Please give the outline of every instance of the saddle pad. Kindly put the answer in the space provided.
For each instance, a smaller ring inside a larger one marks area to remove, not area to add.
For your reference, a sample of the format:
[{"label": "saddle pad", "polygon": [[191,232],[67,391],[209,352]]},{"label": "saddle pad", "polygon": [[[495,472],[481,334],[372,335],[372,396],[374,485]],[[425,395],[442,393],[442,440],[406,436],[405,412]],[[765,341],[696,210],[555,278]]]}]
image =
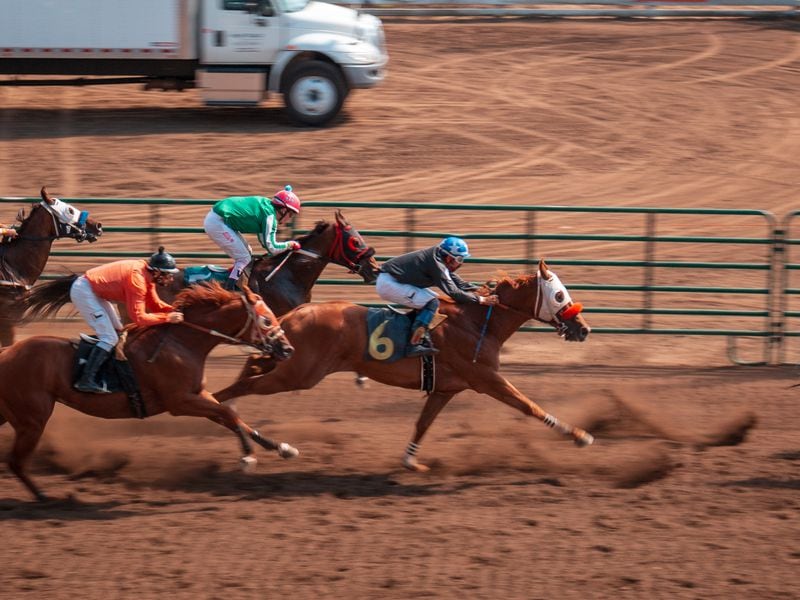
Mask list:
[{"label": "saddle pad", "polygon": [[406,344],[410,334],[411,320],[408,316],[398,313],[387,308],[369,308],[367,312],[367,346],[365,350],[365,360],[378,360],[390,363],[405,357]]},{"label": "saddle pad", "polygon": [[199,282],[210,281],[217,281],[223,284],[227,279],[231,269],[214,265],[198,265],[184,268],[183,272],[184,276],[184,280],[187,285],[191,285]]}]

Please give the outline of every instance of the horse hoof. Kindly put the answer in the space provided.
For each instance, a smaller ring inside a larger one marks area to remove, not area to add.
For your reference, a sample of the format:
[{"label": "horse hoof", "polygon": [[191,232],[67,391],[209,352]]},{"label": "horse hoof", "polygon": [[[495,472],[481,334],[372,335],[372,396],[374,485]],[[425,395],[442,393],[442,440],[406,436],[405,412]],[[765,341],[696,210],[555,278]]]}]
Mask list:
[{"label": "horse hoof", "polygon": [[408,457],[404,457],[402,463],[405,468],[411,471],[421,473],[427,472],[431,469],[425,465],[418,462],[415,457],[410,457],[406,456]]},{"label": "horse hoof", "polygon": [[244,472],[249,472],[254,470],[257,464],[257,459],[253,456],[244,456],[239,460],[240,469]]},{"label": "horse hoof", "polygon": [[593,444],[594,440],[593,436],[587,432],[583,432],[583,433],[574,439],[574,443],[579,447],[586,447]]},{"label": "horse hoof", "polygon": [[277,451],[280,457],[286,459],[296,458],[299,454],[299,450],[284,442],[279,444]]}]

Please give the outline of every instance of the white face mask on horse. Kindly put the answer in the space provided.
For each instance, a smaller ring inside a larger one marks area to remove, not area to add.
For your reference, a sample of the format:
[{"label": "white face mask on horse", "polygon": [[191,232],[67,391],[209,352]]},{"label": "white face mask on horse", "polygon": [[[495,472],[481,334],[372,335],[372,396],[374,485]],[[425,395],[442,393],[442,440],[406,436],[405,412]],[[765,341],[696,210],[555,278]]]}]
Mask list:
[{"label": "white face mask on horse", "polygon": [[89,213],[86,211],[80,211],[69,204],[57,198],[51,198],[51,204],[43,200],[39,203],[53,216],[55,222],[56,230],[60,236],[68,236],[73,237],[79,242],[87,239],[94,241],[86,232],[86,225]]},{"label": "white face mask on horse", "polygon": [[539,290],[534,315],[538,320],[553,324],[558,330],[561,335],[566,329],[565,322],[573,318],[583,310],[582,304],[573,302],[568,291],[556,274],[540,265],[538,280]]}]

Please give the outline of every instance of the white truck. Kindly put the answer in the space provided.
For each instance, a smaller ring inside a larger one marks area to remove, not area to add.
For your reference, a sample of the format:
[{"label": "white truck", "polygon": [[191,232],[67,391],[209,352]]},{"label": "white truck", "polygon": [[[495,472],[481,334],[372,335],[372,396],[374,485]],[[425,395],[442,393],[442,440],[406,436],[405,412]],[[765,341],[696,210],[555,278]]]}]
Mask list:
[{"label": "white truck", "polygon": [[388,59],[383,28],[379,18],[346,7],[309,0],[0,0],[0,85],[82,85],[124,83],[142,83],[146,89],[179,90],[196,87],[207,105],[258,105],[271,92],[283,95],[286,112],[293,121],[309,125],[324,125],[336,116],[351,89],[372,87],[383,80]]}]

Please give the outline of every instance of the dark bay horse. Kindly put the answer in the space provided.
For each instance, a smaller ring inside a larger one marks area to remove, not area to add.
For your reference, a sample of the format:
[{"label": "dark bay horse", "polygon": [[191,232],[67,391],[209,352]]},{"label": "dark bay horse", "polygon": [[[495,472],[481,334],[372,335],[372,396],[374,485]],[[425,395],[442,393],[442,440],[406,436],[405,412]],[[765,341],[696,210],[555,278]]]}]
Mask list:
[{"label": "dark bay horse", "polygon": [[[249,439],[285,458],[296,456],[298,451],[285,443],[277,443],[263,437],[240,419],[232,408],[220,404],[205,387],[204,368],[206,357],[215,346],[222,342],[250,346],[279,358],[286,358],[293,351],[274,315],[257,295],[247,290],[242,293],[227,292],[216,283],[209,285],[198,285],[184,291],[176,298],[174,307],[184,313],[185,322],[177,324],[130,328],[125,349],[126,356],[136,376],[147,416],[166,412],[176,415],[204,417],[221,424],[238,434],[243,450],[242,466],[251,466],[256,462]],[[70,340],[49,336],[33,336],[0,351],[0,425],[9,422],[15,431],[15,439],[8,461],[11,470],[39,500],[47,499],[26,473],[26,465],[40,438],[57,401],[86,414],[107,419],[134,418],[127,395],[121,392],[103,395],[77,392],[72,386],[75,349]]]},{"label": "dark bay horse", "polygon": [[43,186],[40,192],[42,200],[33,206],[28,216],[21,210],[17,218],[21,221],[17,237],[0,245],[0,345],[7,346],[14,342],[14,328],[22,316],[22,301],[45,268],[54,239],[71,238],[79,242],[85,241],[94,242],[102,233],[102,224],[88,217],[88,213],[78,210],[67,203],[49,195]]},{"label": "dark bay horse", "polygon": [[[446,320],[431,332],[434,344],[441,351],[436,357],[435,386],[429,394],[416,425],[416,430],[403,459],[404,467],[418,471],[428,470],[415,459],[421,440],[438,414],[454,395],[468,388],[486,394],[543,422],[582,446],[590,445],[594,438],[583,430],[560,421],[527,398],[499,373],[499,354],[501,346],[527,320],[534,319],[552,324],[566,341],[584,341],[591,330],[580,312],[583,307],[572,302],[568,292],[555,274],[541,260],[537,274],[499,280],[492,293],[499,295],[501,304],[490,308],[482,305],[442,303],[440,311],[447,316]],[[312,388],[329,373],[353,370],[383,384],[421,390],[420,358],[404,358],[390,364],[365,358],[368,341],[366,322],[367,308],[344,302],[331,302],[300,306],[280,319],[289,341],[298,349],[292,358],[282,363],[259,359],[250,359],[236,382],[214,395],[221,403],[248,394],[267,395],[292,390]],[[490,293],[486,285],[480,293]]]},{"label": "dark bay horse", "polygon": [[[366,283],[375,283],[379,267],[374,258],[375,250],[366,243],[358,231],[346,220],[341,211],[337,209],[334,223],[319,221],[313,230],[298,239],[302,249],[293,252],[259,258],[254,261],[248,282],[249,288],[259,294],[276,315],[281,316],[297,306],[311,301],[311,290],[328,263],[333,262],[361,276]],[[168,303],[186,285],[182,270],[169,287],[159,289],[159,295]]]}]

